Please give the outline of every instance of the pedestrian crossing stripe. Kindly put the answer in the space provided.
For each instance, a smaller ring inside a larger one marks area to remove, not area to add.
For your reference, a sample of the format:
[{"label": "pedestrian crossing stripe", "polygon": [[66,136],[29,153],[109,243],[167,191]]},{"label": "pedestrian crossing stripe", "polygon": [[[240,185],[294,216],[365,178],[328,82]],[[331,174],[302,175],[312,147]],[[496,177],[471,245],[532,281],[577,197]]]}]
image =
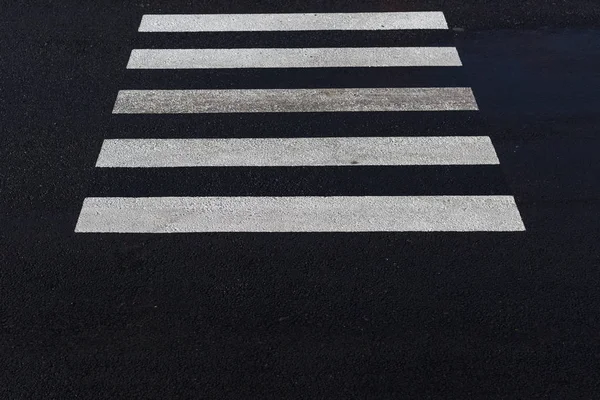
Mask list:
[{"label": "pedestrian crossing stripe", "polygon": [[129,69],[213,69],[236,68],[320,68],[343,67],[408,67],[461,66],[461,60],[455,47],[366,47],[362,48],[260,48],[238,49],[133,49],[127,67]]},{"label": "pedestrian crossing stripe", "polygon": [[261,31],[314,31],[337,30],[345,31],[354,30],[395,30],[418,29],[449,29],[443,12],[432,12],[383,12],[361,13],[303,13],[281,14],[203,14],[191,15],[187,14],[153,15],[144,15],[138,30],[142,32],[238,32]]},{"label": "pedestrian crossing stripe", "polygon": [[75,232],[136,233],[249,232],[410,232],[421,231],[426,232],[523,231],[524,227],[512,196],[342,196],[320,197],[300,196],[296,197],[165,197],[143,198],[86,198]]},{"label": "pedestrian crossing stripe", "polygon": [[112,113],[117,114],[169,114],[224,113],[271,113],[294,112],[387,112],[410,111],[473,111],[478,109],[476,101],[470,88],[319,88],[315,89],[227,89],[205,90],[120,90]]},{"label": "pedestrian crossing stripe", "polygon": [[255,167],[306,166],[374,166],[431,165],[490,165],[499,164],[493,145],[489,137],[453,136],[449,137],[360,137],[237,139],[119,139],[105,140],[95,166],[105,168],[156,168],[179,167],[220,167],[243,166]]}]

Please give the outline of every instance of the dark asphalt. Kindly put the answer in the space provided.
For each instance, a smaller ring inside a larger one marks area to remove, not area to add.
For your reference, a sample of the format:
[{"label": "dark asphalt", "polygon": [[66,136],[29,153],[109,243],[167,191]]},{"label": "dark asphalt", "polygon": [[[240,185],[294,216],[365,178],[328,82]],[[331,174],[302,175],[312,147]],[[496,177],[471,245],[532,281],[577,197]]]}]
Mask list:
[{"label": "dark asphalt", "polygon": [[[600,4],[596,1],[317,1],[121,1],[0,1],[0,299],[0,399],[270,399],[600,399]],[[85,196],[148,196],[167,195],[301,195],[514,194],[528,232],[522,233],[76,235],[72,232]],[[494,167],[273,168],[181,169],[146,171],[95,170],[94,166],[103,138],[167,136],[178,137],[212,137],[490,135],[502,164]],[[111,116],[117,90],[124,88],[331,87],[425,86],[472,86],[481,109],[479,113],[445,113],[163,116]],[[126,71],[125,64],[133,47],[170,47],[174,42],[181,47],[217,47],[457,45],[464,68],[342,69],[307,71]],[[150,13],[327,12],[442,10],[454,30],[440,33],[218,33],[202,35],[137,34],[141,15]]]}]

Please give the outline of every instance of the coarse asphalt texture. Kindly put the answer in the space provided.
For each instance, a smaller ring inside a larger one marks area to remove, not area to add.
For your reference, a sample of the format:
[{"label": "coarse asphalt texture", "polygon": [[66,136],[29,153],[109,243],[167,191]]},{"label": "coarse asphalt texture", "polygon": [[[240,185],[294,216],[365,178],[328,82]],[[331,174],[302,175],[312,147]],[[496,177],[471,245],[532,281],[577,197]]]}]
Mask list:
[{"label": "coarse asphalt texture", "polygon": [[[315,1],[182,1],[13,1],[3,0],[0,10],[0,275],[0,399],[346,399],[600,399],[600,3],[596,1],[456,1]],[[526,232],[285,233],[121,234],[75,234],[77,219],[85,197],[168,196],[343,196],[514,195]],[[104,138],[156,138],[238,138],[398,136],[490,136],[501,164],[474,166],[257,167],[124,169],[94,168]],[[349,113],[166,115],[112,115],[118,90],[429,87],[472,87],[480,110],[476,113]],[[456,46],[464,67],[295,69],[138,71],[125,69],[132,48],[227,48]],[[226,13],[365,12],[370,11],[444,11],[449,31],[139,33],[138,27],[143,14]]]}]

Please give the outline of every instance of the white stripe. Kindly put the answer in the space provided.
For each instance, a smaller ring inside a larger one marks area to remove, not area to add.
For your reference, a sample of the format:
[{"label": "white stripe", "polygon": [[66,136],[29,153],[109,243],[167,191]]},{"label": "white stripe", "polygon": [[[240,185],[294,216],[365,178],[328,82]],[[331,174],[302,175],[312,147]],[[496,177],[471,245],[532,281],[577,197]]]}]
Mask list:
[{"label": "white stripe", "polygon": [[334,232],[393,231],[523,231],[524,227],[513,198],[509,196],[428,196],[424,197],[173,197],[151,198],[86,198],[76,227],[76,232],[151,233],[210,232]]},{"label": "white stripe", "polygon": [[263,48],[241,49],[134,49],[131,54],[127,68],[132,69],[208,69],[231,68],[317,68],[340,67],[381,67],[440,66],[461,66],[461,60],[455,47],[375,47],[373,48]]},{"label": "white stripe", "polygon": [[120,114],[147,114],[216,113],[324,112],[410,111],[444,111],[477,110],[477,104],[470,88],[375,88],[327,89],[241,89],[219,90],[122,90],[118,94],[113,113]]},{"label": "white stripe", "polygon": [[489,137],[345,137],[343,138],[243,139],[119,139],[105,140],[96,164],[97,167],[117,167],[138,168],[171,167],[280,166],[406,165],[469,165],[500,164]]},{"label": "white stripe", "polygon": [[139,32],[212,32],[235,31],[303,31],[326,30],[393,30],[416,29],[448,29],[448,25],[442,12],[387,12],[375,13],[332,13],[258,14],[208,14],[188,15],[184,14],[176,15],[144,15],[139,28]]}]

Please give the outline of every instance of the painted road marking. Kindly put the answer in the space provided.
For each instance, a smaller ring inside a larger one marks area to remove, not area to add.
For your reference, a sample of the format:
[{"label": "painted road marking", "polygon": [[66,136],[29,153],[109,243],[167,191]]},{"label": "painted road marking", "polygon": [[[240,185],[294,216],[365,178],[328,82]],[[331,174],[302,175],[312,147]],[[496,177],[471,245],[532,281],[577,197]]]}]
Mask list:
[{"label": "painted road marking", "polygon": [[477,104],[471,89],[462,87],[446,87],[442,88],[356,88],[346,89],[336,88],[304,89],[240,89],[218,90],[120,90],[112,113],[119,114],[170,114],[193,113],[263,113],[286,112],[358,112],[381,111],[444,111],[477,110]]},{"label": "painted road marking", "polygon": [[[450,196],[212,197],[93,197],[85,198],[75,232],[120,233],[249,232],[473,232],[481,231],[500,232],[525,231],[513,196],[454,195]],[[309,138],[179,139],[113,139],[104,141],[97,163],[102,168],[232,167],[355,166],[473,165],[500,164],[490,137],[318,137]],[[121,90],[112,111],[117,114],[267,113],[306,112],[455,111],[477,111],[478,107],[472,91],[469,87],[427,87],[419,88],[230,89],[224,90]],[[399,67],[462,66],[455,47],[367,47],[363,48],[262,48],[226,49],[133,49],[128,65],[130,69],[300,68],[359,67]],[[448,29],[443,12],[410,12],[404,13],[267,14],[177,15],[144,15],[139,28],[139,32],[187,32]]]},{"label": "painted road marking", "polygon": [[374,12],[370,13],[304,13],[282,14],[198,14],[194,15],[182,14],[144,15],[139,28],[139,32],[213,32],[236,31],[303,31],[326,30],[394,30],[417,29],[448,29],[448,25],[442,12]]},{"label": "painted road marking", "polygon": [[129,69],[209,69],[232,68],[318,68],[341,67],[365,67],[462,66],[457,49],[453,47],[373,47],[369,48],[262,48],[240,49],[133,49],[127,67]]},{"label": "painted road marking", "polygon": [[89,198],[85,199],[75,232],[142,233],[240,232],[336,232],[421,231],[427,232],[446,231],[464,232],[479,231],[523,231],[524,227],[512,196],[428,196],[406,197],[373,196],[369,197],[162,197],[140,198]]},{"label": "painted road marking", "polygon": [[274,166],[341,166],[390,165],[473,165],[500,164],[490,137],[466,137],[364,137],[302,138],[282,139],[278,138],[258,139],[113,139],[104,141],[96,166],[101,167],[151,168],[156,167],[206,167],[251,166],[261,167]]}]

